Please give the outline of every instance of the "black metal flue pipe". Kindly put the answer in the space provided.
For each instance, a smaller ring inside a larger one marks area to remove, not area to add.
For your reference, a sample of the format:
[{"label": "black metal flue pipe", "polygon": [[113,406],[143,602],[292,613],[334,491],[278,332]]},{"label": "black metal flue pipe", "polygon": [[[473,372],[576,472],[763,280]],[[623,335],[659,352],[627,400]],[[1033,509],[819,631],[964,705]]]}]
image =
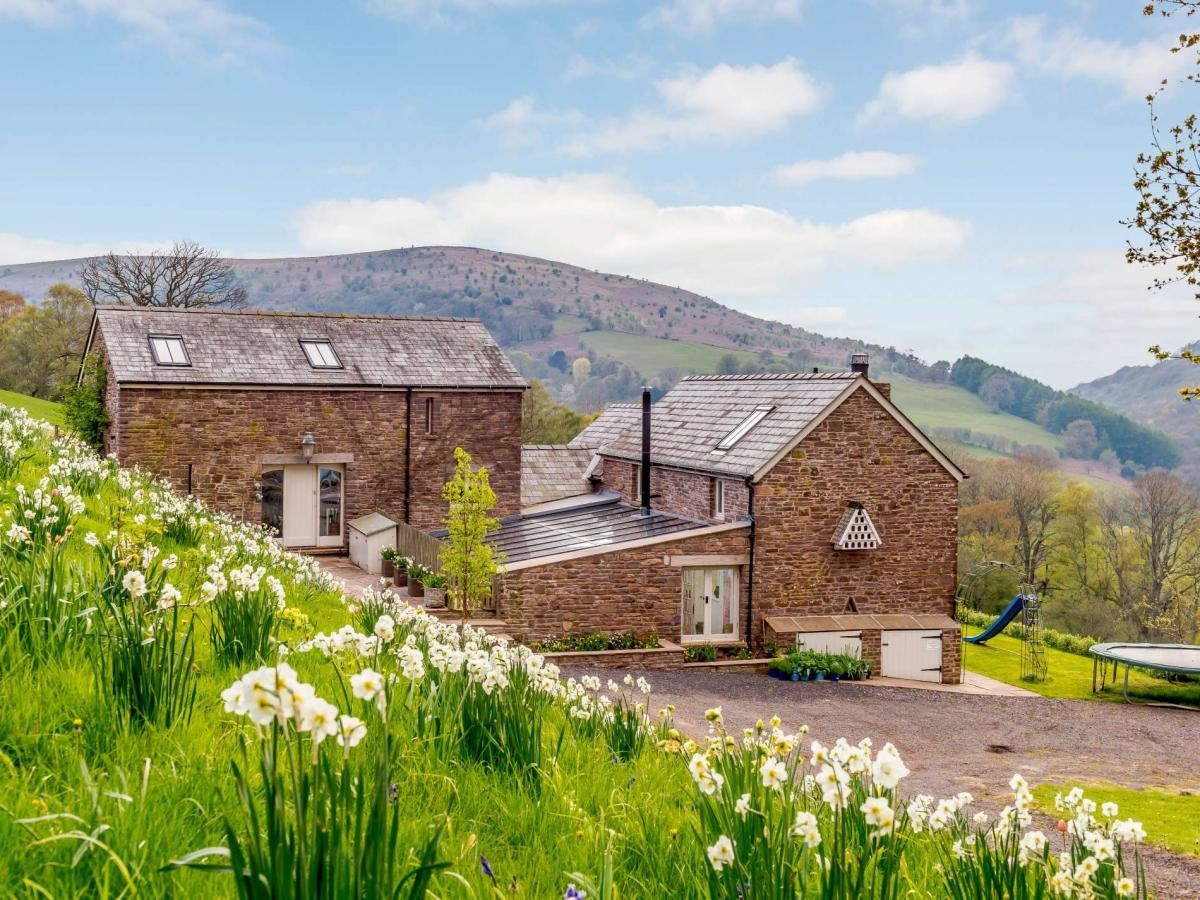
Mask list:
[{"label": "black metal flue pipe", "polygon": [[651,439],[651,392],[649,387],[644,387],[642,394],[642,432],[640,478],[640,496],[642,515],[650,515],[650,479]]}]

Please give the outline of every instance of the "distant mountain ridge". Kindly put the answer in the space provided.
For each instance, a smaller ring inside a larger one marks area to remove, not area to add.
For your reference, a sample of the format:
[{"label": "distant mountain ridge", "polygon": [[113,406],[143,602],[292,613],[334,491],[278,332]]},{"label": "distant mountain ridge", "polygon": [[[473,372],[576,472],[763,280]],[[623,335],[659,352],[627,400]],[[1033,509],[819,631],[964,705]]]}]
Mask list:
[{"label": "distant mountain ridge", "polygon": [[[1173,359],[1152,364],[1123,367],[1109,375],[1071,388],[1069,393],[1100,403],[1135,420],[1172,436],[1179,445],[1183,459],[1178,471],[1193,481],[1200,482],[1200,402],[1184,400],[1177,391],[1182,387],[1200,384],[1200,367],[1183,360]],[[1200,341],[1191,345],[1191,349],[1200,351]]]}]

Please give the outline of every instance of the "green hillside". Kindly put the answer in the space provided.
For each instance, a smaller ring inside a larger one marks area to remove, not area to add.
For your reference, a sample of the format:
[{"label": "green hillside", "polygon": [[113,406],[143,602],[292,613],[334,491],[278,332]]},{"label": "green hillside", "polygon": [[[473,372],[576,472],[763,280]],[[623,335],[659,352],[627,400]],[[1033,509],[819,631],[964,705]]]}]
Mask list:
[{"label": "green hillside", "polygon": [[714,372],[721,357],[731,353],[741,362],[751,362],[758,358],[757,354],[746,351],[737,351],[697,342],[665,339],[615,332],[594,331],[582,334],[579,341],[598,354],[614,358],[645,375],[656,375],[667,369],[676,369],[683,372],[701,374]]},{"label": "green hillside", "polygon": [[979,445],[978,436],[992,435],[1020,445],[1041,447],[1056,454],[1062,445],[1061,439],[1032,422],[1007,413],[994,410],[981,401],[977,395],[953,385],[922,382],[896,375],[889,375],[893,400],[921,428],[931,433],[939,429],[967,429],[972,435],[964,442],[973,448],[996,452],[998,448]]},{"label": "green hillside", "polygon": [[63,409],[61,404],[46,400],[32,397],[10,391],[0,390],[0,404],[24,409],[34,416],[60,426],[64,425]]}]

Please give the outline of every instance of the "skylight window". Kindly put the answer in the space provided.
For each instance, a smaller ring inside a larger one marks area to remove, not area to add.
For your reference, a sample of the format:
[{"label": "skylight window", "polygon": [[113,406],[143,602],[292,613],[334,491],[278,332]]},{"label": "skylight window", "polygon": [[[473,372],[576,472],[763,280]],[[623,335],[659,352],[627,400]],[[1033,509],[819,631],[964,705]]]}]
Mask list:
[{"label": "skylight window", "polygon": [[191,366],[182,335],[149,335],[150,346],[156,364],[162,366]]},{"label": "skylight window", "polygon": [[317,368],[340,369],[342,365],[332,346],[331,342],[327,340],[301,340],[300,343],[312,367]]},{"label": "skylight window", "polygon": [[757,407],[735,428],[716,445],[715,452],[725,452],[733,448],[753,428],[773,410],[774,406],[763,405]]}]

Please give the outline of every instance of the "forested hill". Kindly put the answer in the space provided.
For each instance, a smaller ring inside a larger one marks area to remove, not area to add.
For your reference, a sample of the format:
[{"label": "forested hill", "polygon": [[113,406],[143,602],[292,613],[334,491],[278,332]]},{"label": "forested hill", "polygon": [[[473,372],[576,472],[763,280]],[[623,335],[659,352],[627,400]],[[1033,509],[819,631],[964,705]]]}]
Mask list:
[{"label": "forested hill", "polygon": [[1059,391],[1033,379],[975,357],[965,356],[954,363],[950,375],[951,382],[976,394],[991,407],[1040,424],[1050,432],[1069,438],[1068,449],[1083,457],[1098,456],[1110,450],[1120,462],[1144,468],[1161,467],[1171,469],[1179,464],[1181,457],[1176,441],[1162,432],[1141,424],[1092,400]]},{"label": "forested hill", "polygon": [[[466,247],[417,247],[405,249],[315,257],[229,260],[252,306],[275,309],[422,315],[461,315],[481,318],[503,347],[532,344],[536,353],[545,344],[578,346],[569,336],[586,332],[609,332],[695,343],[728,350],[773,353],[785,358],[797,351],[814,365],[845,366],[849,353],[864,349],[888,369],[920,377],[925,366],[913,356],[848,338],[831,338],[794,326],[757,318],[690,291],[625,275],[600,272],[545,259]],[[77,273],[83,259],[0,266],[0,287],[36,300],[55,282],[78,283]]]},{"label": "forested hill", "polygon": [[[1200,402],[1183,400],[1179,394],[1179,388],[1200,384],[1200,368],[1185,360],[1173,359],[1149,365],[1123,367],[1110,375],[1072,388],[1069,393],[1078,397],[1102,403],[1145,425],[1161,430],[1176,439],[1183,456],[1179,470],[1193,480],[1200,480]],[[1200,351],[1200,343],[1190,345],[1193,352]]]}]

